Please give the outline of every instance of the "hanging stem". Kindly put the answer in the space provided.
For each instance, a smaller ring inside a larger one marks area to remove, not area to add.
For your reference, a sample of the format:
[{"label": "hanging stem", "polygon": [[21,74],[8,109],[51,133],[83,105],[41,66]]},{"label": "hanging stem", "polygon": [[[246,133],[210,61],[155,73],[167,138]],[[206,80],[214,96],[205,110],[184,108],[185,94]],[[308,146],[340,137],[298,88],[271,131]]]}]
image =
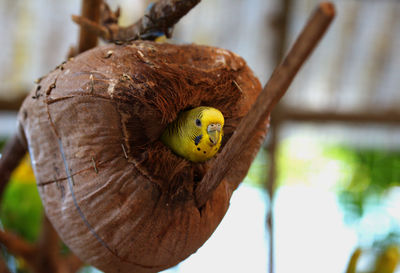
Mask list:
[{"label": "hanging stem", "polygon": [[290,84],[302,65],[309,56],[328,28],[335,15],[334,5],[329,2],[324,2],[319,5],[311,17],[289,52],[283,61],[275,70],[254,104],[248,113],[242,120],[234,133],[210,169],[206,174],[198,185],[195,193],[197,206],[202,207],[207,201],[224,178],[229,173],[231,164],[244,152],[245,145],[264,123],[270,114],[273,108],[286,92]]}]

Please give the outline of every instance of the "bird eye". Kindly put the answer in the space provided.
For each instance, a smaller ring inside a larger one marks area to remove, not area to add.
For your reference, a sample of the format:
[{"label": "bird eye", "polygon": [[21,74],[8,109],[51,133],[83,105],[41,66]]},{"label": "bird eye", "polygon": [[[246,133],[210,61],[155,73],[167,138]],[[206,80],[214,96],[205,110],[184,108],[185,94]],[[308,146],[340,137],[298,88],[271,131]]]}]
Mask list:
[{"label": "bird eye", "polygon": [[201,121],[198,119],[196,119],[196,124],[197,126],[201,126]]}]

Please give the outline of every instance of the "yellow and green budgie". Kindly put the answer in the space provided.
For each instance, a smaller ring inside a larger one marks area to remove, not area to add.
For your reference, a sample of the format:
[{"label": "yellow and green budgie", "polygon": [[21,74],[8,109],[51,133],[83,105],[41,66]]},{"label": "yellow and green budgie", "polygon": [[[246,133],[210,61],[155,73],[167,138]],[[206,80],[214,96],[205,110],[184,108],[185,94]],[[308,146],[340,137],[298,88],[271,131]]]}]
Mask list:
[{"label": "yellow and green budgie", "polygon": [[223,114],[217,109],[210,107],[201,106],[187,111],[182,112],[178,115],[177,119],[168,125],[161,137],[162,142],[169,147],[170,147],[173,152],[193,162],[203,162],[213,157],[218,151],[220,147],[223,134],[224,118]]}]

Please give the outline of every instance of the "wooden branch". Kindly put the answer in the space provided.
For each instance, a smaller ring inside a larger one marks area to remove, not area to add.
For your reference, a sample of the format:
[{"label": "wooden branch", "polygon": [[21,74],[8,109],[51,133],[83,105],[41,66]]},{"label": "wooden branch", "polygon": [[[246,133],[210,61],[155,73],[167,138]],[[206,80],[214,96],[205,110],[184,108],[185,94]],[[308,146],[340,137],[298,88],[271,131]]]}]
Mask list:
[{"label": "wooden branch", "polygon": [[319,112],[300,109],[285,108],[280,109],[274,113],[274,118],[280,122],[295,121],[305,122],[322,123],[330,122],[359,123],[374,123],[381,124],[400,125],[400,112],[396,111],[378,112],[376,113],[364,111],[362,112],[343,112],[327,111]]},{"label": "wooden branch", "polygon": [[33,259],[27,262],[34,272],[40,272],[71,273],[76,272],[83,264],[81,260],[72,253],[66,256],[60,255],[60,240],[58,235],[50,222],[47,217],[44,215],[42,224],[41,233],[38,241],[35,246],[36,250]]},{"label": "wooden branch", "polygon": [[[100,11],[101,5],[103,1],[101,0],[82,0],[81,14],[83,18],[86,18],[91,21],[97,23],[100,21]],[[78,49],[77,53],[81,53],[87,50],[96,46],[98,41],[98,36],[94,33],[85,27],[81,27],[80,29]]]},{"label": "wooden branch", "polygon": [[72,20],[83,28],[107,41],[120,41],[125,42],[139,39],[148,40],[153,40],[163,34],[170,38],[172,31],[172,27],[195,6],[201,1],[199,0],[161,0],[152,5],[148,13],[135,23],[127,27],[120,27],[117,23],[118,14],[113,13],[105,3],[106,7],[104,10],[103,18],[113,18],[110,20],[103,20],[102,25],[92,20],[79,16],[72,15]]},{"label": "wooden branch", "polygon": [[[11,99],[0,99],[0,111],[18,111],[23,102],[26,97],[26,94],[28,94],[29,90],[27,87],[23,92],[20,92],[18,91],[21,95],[15,97]],[[4,93],[7,91],[0,91],[0,93]],[[11,90],[10,92],[12,93],[13,91]]]},{"label": "wooden branch", "polygon": [[280,0],[279,3],[280,7],[276,14],[273,15],[271,21],[272,30],[274,31],[274,49],[272,50],[274,53],[274,65],[278,65],[284,56],[288,33],[287,28],[289,24],[289,19],[290,9],[292,5],[292,0]]},{"label": "wooden branch", "polygon": [[46,215],[43,215],[43,219],[42,223],[41,232],[38,240],[35,247],[39,250],[36,254],[35,264],[31,266],[33,266],[37,272],[59,272],[57,270],[60,266],[60,241],[59,237]]},{"label": "wooden branch", "polygon": [[195,194],[198,207],[202,207],[206,202],[220,183],[228,173],[231,165],[242,152],[246,144],[265,121],[278,101],[279,101],[288,88],[294,77],[304,62],[318,43],[327,29],[334,17],[335,13],[334,4],[327,2],[320,4],[310,19],[288,54],[281,64],[276,68],[271,77],[249,112],[242,120],[234,133],[222,151],[197,187]]},{"label": "wooden branch", "polygon": [[10,253],[11,253],[16,256],[22,257],[23,259],[27,261],[31,261],[33,256],[34,256],[36,249],[34,246],[27,242],[22,238],[12,233],[0,230],[0,243],[4,245]]},{"label": "wooden branch", "polygon": [[17,134],[12,137],[12,138],[8,140],[5,146],[2,151],[0,161],[0,196],[1,196],[6,186],[13,171],[18,165],[26,153],[27,149],[26,145],[22,142],[20,136]]},{"label": "wooden branch", "polygon": [[65,256],[60,255],[59,237],[46,216],[44,216],[40,238],[38,242],[34,245],[29,243],[22,238],[10,232],[0,231],[0,243],[4,245],[11,254],[23,258],[27,265],[31,268],[33,272],[42,273],[40,272],[69,273],[75,272],[84,264],[74,254],[70,253],[69,255]]},{"label": "wooden branch", "polygon": [[76,255],[71,252],[71,253],[64,257],[63,260],[65,267],[67,271],[63,271],[65,272],[69,272],[74,273],[78,271],[84,264]]},{"label": "wooden branch", "polygon": [[84,264],[78,257],[71,253],[66,256],[60,255],[60,241],[56,232],[47,217],[44,215],[40,238],[36,244],[31,244],[22,238],[10,232],[0,231],[0,244],[2,244],[6,247],[8,251],[14,255],[22,258],[33,272],[42,273],[40,272],[71,273],[75,272]]},{"label": "wooden branch", "polygon": [[0,257],[0,273],[11,273],[6,263],[3,258],[4,257]]}]

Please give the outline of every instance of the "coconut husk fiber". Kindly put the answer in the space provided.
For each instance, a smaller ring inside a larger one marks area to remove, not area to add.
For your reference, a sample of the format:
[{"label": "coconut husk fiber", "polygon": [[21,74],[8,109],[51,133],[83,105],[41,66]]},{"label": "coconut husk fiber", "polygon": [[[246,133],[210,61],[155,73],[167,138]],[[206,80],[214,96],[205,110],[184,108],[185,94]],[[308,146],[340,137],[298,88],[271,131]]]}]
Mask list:
[{"label": "coconut husk fiber", "polygon": [[[261,85],[241,57],[226,50],[207,46],[162,44],[151,42],[137,41],[129,44],[101,46],[86,52],[60,65],[41,80],[25,101],[20,111],[19,120],[22,134],[27,141],[40,194],[47,215],[62,239],[78,257],[105,272],[156,272],[175,265],[193,253],[208,239],[220,222],[228,208],[231,195],[248,170],[249,163],[233,165],[234,172],[224,179],[204,206],[196,207],[194,191],[213,159],[203,164],[195,164],[176,155],[160,142],[159,138],[168,123],[174,120],[180,111],[199,106],[210,106],[219,109],[226,118],[224,142],[229,139],[241,118],[247,113],[261,89]],[[253,140],[259,143],[264,135],[261,131]],[[255,154],[255,150],[250,149],[246,153]]]}]

